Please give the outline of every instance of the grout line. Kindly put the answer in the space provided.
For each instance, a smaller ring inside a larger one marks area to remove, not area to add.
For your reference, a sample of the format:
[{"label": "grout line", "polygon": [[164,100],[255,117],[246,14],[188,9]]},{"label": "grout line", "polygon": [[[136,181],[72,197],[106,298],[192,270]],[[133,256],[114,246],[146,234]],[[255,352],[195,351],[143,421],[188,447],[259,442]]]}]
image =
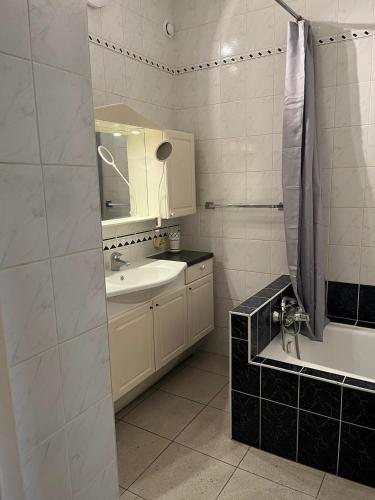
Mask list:
[{"label": "grout line", "polygon": [[[62,415],[63,424],[60,430],[64,431],[65,456],[65,460],[67,464],[68,476],[68,486],[71,497],[73,493],[71,462],[69,455],[69,450],[66,429],[67,423],[66,412],[63,388],[63,383],[60,348],[58,346],[58,326],[55,293],[55,288],[52,265],[50,237],[49,231],[46,196],[46,189],[44,176],[44,172],[41,162],[40,164],[40,176],[43,188],[43,204],[44,210],[45,228],[48,247],[48,262],[51,282],[54,318],[54,323],[56,330],[56,344],[58,360],[58,369],[61,411]],[[38,149],[40,162],[42,161],[42,150],[40,134],[40,128],[38,107],[36,87],[35,70],[33,59],[33,46],[31,32],[30,9],[30,1],[27,0],[27,25],[29,31],[30,57],[30,68],[32,80],[32,85],[33,101],[35,108],[35,121],[37,136]],[[39,442],[33,449],[40,444]]]},{"label": "grout line", "polygon": [[223,491],[229,482],[230,482],[238,468],[239,467],[235,467],[233,471],[230,475],[228,479],[225,483],[220,490],[218,494],[215,498],[215,500],[217,500],[220,496]]},{"label": "grout line", "polygon": [[[169,448],[172,443],[178,444],[198,453],[200,453],[214,459],[233,467],[233,465],[216,458],[212,457],[192,448],[190,448],[176,441],[178,437],[208,406],[211,401],[218,395],[225,386],[223,386],[210,400],[208,403],[200,403],[196,401],[164,391],[160,388],[156,388],[156,392],[158,391],[165,392],[179,398],[187,400],[203,406],[199,411],[179,432],[172,440],[156,433],[133,424],[120,419],[118,421],[137,428],[150,433],[159,437],[163,439],[170,440],[170,443],[162,451],[142,472],[127,488],[130,491],[131,486],[143,475],[160,456],[163,452]],[[228,413],[223,410],[216,408],[215,409],[224,413]],[[178,373],[179,369],[178,368],[180,365],[175,368]],[[146,400],[149,396],[139,403],[140,404]],[[124,488],[121,484],[120,482],[120,487]],[[134,409],[138,407],[138,404]],[[153,392],[150,396],[155,393]]]},{"label": "grout line", "polygon": [[[223,460],[181,443],[177,441],[178,437],[183,433],[185,429],[193,423],[204,411],[208,407],[210,402],[223,390],[221,388],[212,398],[208,403],[204,404],[200,410],[180,431],[161,452],[144,470],[131,484],[126,490],[136,494],[131,490],[131,486],[138,480],[173,443],[199,454],[206,456],[224,464],[235,468],[215,498],[218,499],[227,485],[231,480],[238,469],[252,475],[259,477],[293,491],[304,494],[313,498],[317,498],[313,496],[284,484],[278,482],[270,478],[253,472],[241,467],[241,465],[247,453],[253,447],[248,446],[244,455],[237,466],[229,463]],[[169,439],[156,433],[155,433],[132,424],[128,424],[165,439]],[[317,495],[318,495],[325,476],[324,474]],[[173,395],[182,399],[187,399],[180,396]],[[260,396],[258,401],[261,401]],[[156,389],[157,391],[162,389]],[[216,409],[222,411],[224,410]]]},{"label": "grout line", "polygon": [[[138,493],[134,493],[129,489],[126,489],[122,494],[126,493],[124,492],[128,492],[132,493],[132,494],[138,496],[136,497],[143,500],[147,500],[146,498],[142,496]],[[120,498],[121,500],[121,497]]]},{"label": "grout line", "polygon": [[343,400],[343,386],[341,387],[340,396],[340,414],[339,419],[340,417],[339,426],[338,445],[337,453],[336,470],[336,475],[338,475],[339,471],[340,450],[341,446],[341,440],[342,424],[342,420]]},{"label": "grout line", "polygon": [[262,424],[261,426],[262,418],[262,403],[261,405],[262,399],[262,368],[260,365],[259,372],[260,376],[259,377],[259,423],[259,441],[258,446],[259,444],[259,449],[261,449],[262,443]]},{"label": "grout line", "polygon": [[[133,482],[131,482],[127,489],[129,489],[129,491],[131,491],[130,489],[133,484],[145,473],[162,454],[165,451],[170,447],[173,442],[174,441],[170,441],[168,444],[155,458],[136,478]],[[124,488],[121,484],[119,482],[120,486]]]},{"label": "grout line", "polygon": [[[25,262],[21,262],[16,264],[9,265],[11,266],[0,267],[0,272],[3,271],[23,267],[34,264],[46,262],[51,261],[51,262],[57,259],[63,258],[87,252],[99,251],[103,251],[102,248],[102,244],[100,246],[84,250],[79,250],[69,253],[56,256],[50,256]],[[46,216],[46,226],[47,224],[47,214]],[[42,169],[40,165],[38,166]],[[0,167],[1,169],[1,164]],[[44,185],[44,180],[43,183]]]},{"label": "grout line", "polygon": [[[169,448],[172,443],[174,443],[196,452],[204,455],[219,461],[227,465],[231,465],[233,468],[233,465],[199,451],[177,442],[176,440],[185,429],[208,407],[208,403],[202,405],[202,407],[199,411],[181,430],[170,442],[154,460],[149,465],[131,484],[128,488],[131,492],[130,488],[151,466],[160,456],[163,452]],[[134,424],[131,424],[127,422],[122,422],[150,433],[164,439],[170,439],[156,433],[143,428],[138,426]],[[182,399],[187,399],[180,396],[173,395]],[[226,412],[217,408],[218,411],[223,411],[224,414]],[[222,389],[214,396],[215,398]],[[193,402],[198,403],[197,401],[189,400]]]},{"label": "grout line", "polygon": [[[273,483],[296,492],[301,493],[312,498],[316,498],[315,495],[311,495],[310,493],[306,493],[306,492],[292,487],[285,484],[269,478],[268,476],[257,473],[244,468],[239,465],[236,469],[238,469],[241,471],[247,472],[252,475],[262,478]],[[259,449],[259,451],[263,452],[263,453],[275,456],[293,464],[297,463],[292,460],[284,458],[269,452]],[[305,466],[310,468],[319,472],[323,472],[323,478],[325,474],[323,471],[309,466]],[[250,446],[248,451],[250,451],[250,449],[254,448]],[[304,464],[300,464],[298,465],[302,465]],[[320,491],[320,486],[319,489]]]},{"label": "grout line", "polygon": [[299,430],[300,410],[300,384],[301,378],[299,373],[298,376],[298,380],[297,399],[297,416],[296,435],[296,461],[298,464],[299,446]]},{"label": "grout line", "polygon": [[[207,403],[195,400],[182,396],[176,394],[168,391],[162,388],[159,388],[160,391],[186,400],[191,402],[200,404],[204,406],[208,406],[209,402],[211,402],[213,398]],[[226,383],[214,397],[215,397],[218,395],[228,382],[226,382]],[[221,410],[224,411],[226,410]]]},{"label": "grout line", "polygon": [[325,481],[326,473],[324,473],[323,476],[319,489],[317,493],[316,499],[320,498],[319,497],[320,492],[323,485],[324,479]]},{"label": "grout line", "polygon": [[152,386],[148,389],[147,389],[136,398],[136,399],[132,401],[122,409],[115,413],[115,421],[122,421],[124,422],[123,418],[130,414],[132,411],[136,409],[139,405],[145,401],[156,392],[160,389],[156,389],[142,399],[137,403],[136,403],[134,407],[129,410],[123,417],[117,417],[116,415],[122,412],[126,407],[131,405],[132,404],[139,398],[144,394],[151,390]]}]

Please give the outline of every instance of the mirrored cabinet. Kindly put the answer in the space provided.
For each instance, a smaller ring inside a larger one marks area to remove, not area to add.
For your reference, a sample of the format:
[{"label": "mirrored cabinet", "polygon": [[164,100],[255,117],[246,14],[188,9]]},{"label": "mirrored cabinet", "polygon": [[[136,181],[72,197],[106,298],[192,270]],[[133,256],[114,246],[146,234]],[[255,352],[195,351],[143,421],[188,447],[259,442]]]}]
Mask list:
[{"label": "mirrored cabinet", "polygon": [[194,135],[185,132],[162,129],[123,103],[96,108],[95,115],[97,162],[99,175],[102,222],[104,226],[146,219],[170,219],[196,213],[195,161],[194,152]]}]

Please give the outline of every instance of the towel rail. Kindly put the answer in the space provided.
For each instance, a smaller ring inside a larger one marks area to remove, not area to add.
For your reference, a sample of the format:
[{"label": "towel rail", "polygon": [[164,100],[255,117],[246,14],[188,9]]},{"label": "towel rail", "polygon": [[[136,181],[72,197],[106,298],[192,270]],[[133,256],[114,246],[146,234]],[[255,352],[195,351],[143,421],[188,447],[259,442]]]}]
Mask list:
[{"label": "towel rail", "polygon": [[211,201],[207,201],[205,204],[205,208],[207,209],[224,208],[275,208],[281,211],[284,209],[283,203],[273,204],[246,204],[216,203]]}]

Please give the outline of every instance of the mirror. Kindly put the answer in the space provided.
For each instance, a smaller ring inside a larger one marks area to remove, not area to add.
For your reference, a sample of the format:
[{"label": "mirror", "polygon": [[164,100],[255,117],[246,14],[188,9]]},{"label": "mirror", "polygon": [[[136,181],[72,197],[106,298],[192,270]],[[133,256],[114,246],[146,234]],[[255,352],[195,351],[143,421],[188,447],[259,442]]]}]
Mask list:
[{"label": "mirror", "polygon": [[161,161],[165,161],[168,159],[172,152],[172,145],[170,141],[164,141],[157,147],[156,152],[156,156],[157,160]]},{"label": "mirror", "polygon": [[149,215],[149,210],[147,196],[147,179],[145,137],[145,130],[139,127],[126,126],[114,132],[105,130],[98,125],[96,134],[97,161],[99,176],[102,221],[108,221],[113,219],[145,217]]}]

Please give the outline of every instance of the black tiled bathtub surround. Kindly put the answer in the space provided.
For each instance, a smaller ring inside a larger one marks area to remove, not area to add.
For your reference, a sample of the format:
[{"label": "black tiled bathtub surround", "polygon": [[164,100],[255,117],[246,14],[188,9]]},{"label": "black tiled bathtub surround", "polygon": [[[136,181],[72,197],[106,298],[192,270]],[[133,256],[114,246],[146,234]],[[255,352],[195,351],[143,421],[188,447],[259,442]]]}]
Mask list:
[{"label": "black tiled bathtub surround", "polygon": [[251,343],[250,341],[251,355],[254,356],[262,352],[272,340],[279,332],[279,326],[272,322],[272,312],[276,307],[280,307],[282,296],[289,295],[293,296],[293,292],[288,275],[282,275],[265,288],[253,296],[243,302],[232,311],[231,316],[231,325],[232,337],[248,340],[250,332]]},{"label": "black tiled bathtub surround", "polygon": [[248,351],[248,341],[232,338],[232,437],[237,440],[294,461],[371,486],[375,487],[375,390],[347,386],[358,381],[335,374],[326,374],[325,378],[320,378],[320,371],[295,365],[294,371],[288,371],[283,367],[274,367],[261,357],[256,357],[250,364],[246,355]]},{"label": "black tiled bathtub surround", "polygon": [[[291,460],[358,482],[375,487],[375,383],[304,366],[261,357],[259,346],[270,342],[276,332],[271,332],[272,319],[267,320],[265,310],[271,314],[271,303],[277,306],[283,295],[290,292],[288,277],[283,276],[267,287],[263,298],[260,291],[255,298],[265,299],[262,304],[250,298],[231,312],[231,342],[232,364],[231,382],[232,404],[232,438]],[[269,289],[276,291],[272,297]]]},{"label": "black tiled bathtub surround", "polygon": [[375,299],[375,286],[363,285],[349,283],[345,283],[329,281],[327,284],[327,315],[332,321],[375,329],[375,309],[374,305]]}]

